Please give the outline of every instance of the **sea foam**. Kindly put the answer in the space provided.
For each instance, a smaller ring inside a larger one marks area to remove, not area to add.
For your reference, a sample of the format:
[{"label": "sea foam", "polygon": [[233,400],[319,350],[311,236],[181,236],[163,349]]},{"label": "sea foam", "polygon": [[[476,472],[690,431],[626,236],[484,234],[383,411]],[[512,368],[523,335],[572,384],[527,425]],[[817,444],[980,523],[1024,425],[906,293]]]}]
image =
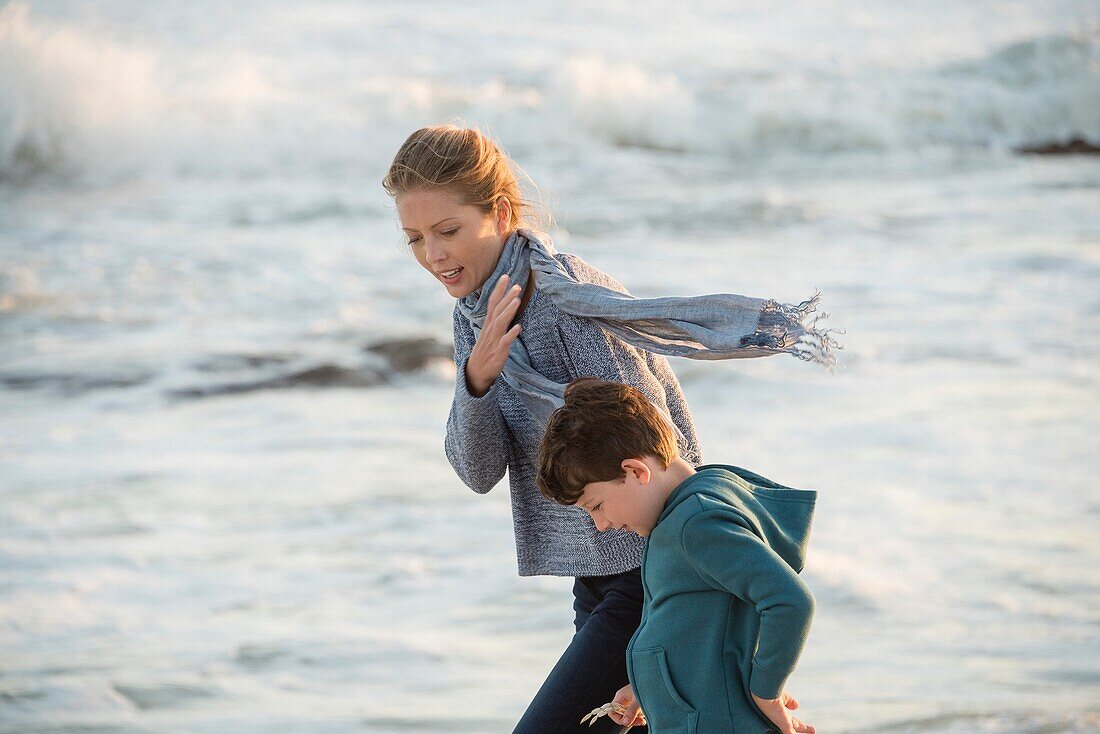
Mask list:
[{"label": "sea foam", "polygon": [[748,161],[779,156],[811,160],[824,153],[895,154],[932,147],[1002,150],[1077,137],[1100,141],[1100,27],[1087,25],[1015,40],[969,55],[913,57],[906,66],[889,65],[874,52],[840,61],[824,57],[768,66],[749,52],[728,54],[703,65],[661,66],[646,58],[605,50],[537,55],[520,73],[505,66],[490,71],[459,61],[449,75],[427,75],[413,65],[398,73],[363,56],[313,58],[304,51],[284,57],[259,49],[207,47],[162,43],[81,27],[61,19],[34,16],[25,2],[13,2],[0,11],[0,180],[22,181],[44,173],[63,175],[158,170],[187,174],[383,165],[402,131],[446,119],[470,119],[506,134],[513,145],[535,144],[548,138],[606,146],[698,153]]}]

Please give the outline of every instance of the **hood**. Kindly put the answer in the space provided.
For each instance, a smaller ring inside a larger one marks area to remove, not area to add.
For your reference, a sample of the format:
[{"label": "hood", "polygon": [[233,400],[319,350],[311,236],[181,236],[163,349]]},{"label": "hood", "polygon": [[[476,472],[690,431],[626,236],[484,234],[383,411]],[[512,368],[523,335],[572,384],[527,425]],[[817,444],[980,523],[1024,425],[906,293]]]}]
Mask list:
[{"label": "hood", "polygon": [[696,473],[685,480],[671,493],[658,522],[662,521],[691,496],[709,497],[717,507],[731,512],[731,518],[758,536],[794,570],[799,573],[804,566],[816,498],[816,491],[795,489],[781,485],[750,471],[731,465],[710,464],[697,467]]}]

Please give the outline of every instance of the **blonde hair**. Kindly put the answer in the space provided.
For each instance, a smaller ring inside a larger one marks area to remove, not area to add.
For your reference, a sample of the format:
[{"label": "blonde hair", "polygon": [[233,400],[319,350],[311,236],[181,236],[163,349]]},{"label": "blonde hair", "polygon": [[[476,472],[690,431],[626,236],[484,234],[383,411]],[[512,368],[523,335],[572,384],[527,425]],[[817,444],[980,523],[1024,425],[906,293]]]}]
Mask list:
[{"label": "blonde hair", "polygon": [[539,205],[522,197],[515,170],[522,170],[503,153],[495,141],[479,130],[448,124],[422,128],[412,133],[399,148],[381,185],[393,199],[409,191],[427,188],[440,188],[455,192],[468,204],[477,207],[486,214],[493,213],[501,196],[508,200],[511,210],[509,229],[521,226],[539,226],[531,212]]}]

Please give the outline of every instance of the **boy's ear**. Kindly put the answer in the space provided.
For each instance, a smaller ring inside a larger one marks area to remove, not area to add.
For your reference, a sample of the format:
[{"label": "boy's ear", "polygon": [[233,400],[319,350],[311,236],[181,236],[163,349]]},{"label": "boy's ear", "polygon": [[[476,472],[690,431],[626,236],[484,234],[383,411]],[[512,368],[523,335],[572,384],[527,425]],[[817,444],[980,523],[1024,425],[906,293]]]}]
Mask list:
[{"label": "boy's ear", "polygon": [[621,461],[621,466],[628,478],[632,476],[641,484],[648,484],[651,477],[651,472],[649,467],[643,460],[636,458],[629,458]]}]

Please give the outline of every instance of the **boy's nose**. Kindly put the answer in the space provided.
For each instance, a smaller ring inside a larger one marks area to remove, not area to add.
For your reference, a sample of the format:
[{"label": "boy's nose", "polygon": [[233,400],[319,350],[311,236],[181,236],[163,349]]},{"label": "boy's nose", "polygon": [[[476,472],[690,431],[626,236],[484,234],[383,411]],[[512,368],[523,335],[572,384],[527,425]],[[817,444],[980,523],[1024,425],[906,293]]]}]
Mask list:
[{"label": "boy's nose", "polygon": [[605,518],[593,517],[594,521],[598,531],[602,532],[606,530],[610,527],[610,522]]}]

